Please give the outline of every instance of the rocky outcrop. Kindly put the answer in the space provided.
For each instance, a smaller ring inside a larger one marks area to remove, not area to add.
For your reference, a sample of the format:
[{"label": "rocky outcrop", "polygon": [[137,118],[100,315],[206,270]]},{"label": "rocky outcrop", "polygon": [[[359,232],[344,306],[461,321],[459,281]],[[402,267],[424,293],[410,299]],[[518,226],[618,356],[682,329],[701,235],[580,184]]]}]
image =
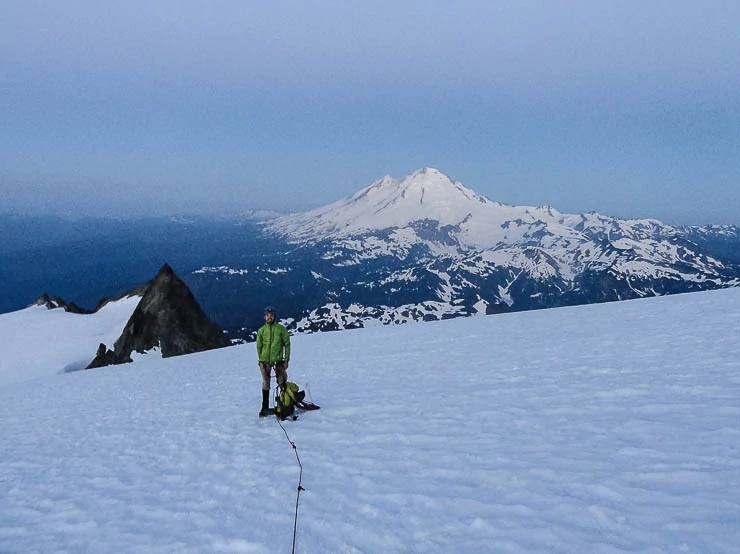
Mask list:
[{"label": "rocky outcrop", "polygon": [[[113,351],[108,349],[104,343],[100,343],[94,359],[85,369],[89,369],[122,363],[125,363],[117,360],[118,359]],[[128,361],[131,361],[129,355]]]},{"label": "rocky outcrop", "polygon": [[59,296],[50,296],[46,293],[43,293],[34,303],[34,305],[43,306],[50,310],[60,308],[67,312],[79,314],[89,314],[94,312],[80,307],[72,302],[67,302]]},{"label": "rocky outcrop", "polygon": [[143,296],[128,321],[120,337],[116,341],[112,351],[101,344],[95,357],[87,368],[92,368],[130,362],[132,352],[145,353],[157,348],[163,357],[168,357],[197,352],[228,346],[230,342],[219,326],[208,318],[185,283],[177,277],[169,265],[165,263],[154,279],[143,288]]}]

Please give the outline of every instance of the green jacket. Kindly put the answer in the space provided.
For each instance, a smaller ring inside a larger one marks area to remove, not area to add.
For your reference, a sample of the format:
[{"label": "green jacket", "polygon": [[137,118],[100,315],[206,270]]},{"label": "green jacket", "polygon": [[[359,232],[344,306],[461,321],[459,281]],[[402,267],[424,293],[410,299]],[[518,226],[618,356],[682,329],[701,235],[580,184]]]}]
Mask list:
[{"label": "green jacket", "polygon": [[265,323],[257,332],[257,344],[258,360],[262,362],[290,361],[290,336],[286,328],[278,323]]}]

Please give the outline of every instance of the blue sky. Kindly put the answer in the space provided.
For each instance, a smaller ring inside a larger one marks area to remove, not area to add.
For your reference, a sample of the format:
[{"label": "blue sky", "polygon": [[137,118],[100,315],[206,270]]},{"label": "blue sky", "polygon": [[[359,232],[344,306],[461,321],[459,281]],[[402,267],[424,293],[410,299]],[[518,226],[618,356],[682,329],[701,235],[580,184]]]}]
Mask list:
[{"label": "blue sky", "polygon": [[4,1],[0,29],[0,211],[125,215],[231,212],[252,209],[302,210],[343,198],[386,174],[399,177],[430,165],[494,200],[511,204],[550,205],[567,212],[595,211],[625,217],[656,217],[670,223],[740,223],[740,3],[667,1],[441,2],[224,1],[220,2],[42,2]]}]

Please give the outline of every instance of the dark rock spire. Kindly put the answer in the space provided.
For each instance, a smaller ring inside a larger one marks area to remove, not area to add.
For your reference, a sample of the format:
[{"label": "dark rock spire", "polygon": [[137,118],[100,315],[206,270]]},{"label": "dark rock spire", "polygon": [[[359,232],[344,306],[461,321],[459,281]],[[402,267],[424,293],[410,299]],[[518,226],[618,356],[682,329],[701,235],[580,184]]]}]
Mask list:
[{"label": "dark rock spire", "polygon": [[116,342],[112,351],[100,347],[95,358],[88,367],[91,368],[106,365],[130,362],[132,352],[144,353],[158,347],[163,357],[182,355],[231,345],[229,340],[218,325],[209,319],[200,306],[185,283],[178,278],[170,266],[165,263],[160,269],[155,278],[145,286],[143,296]]}]

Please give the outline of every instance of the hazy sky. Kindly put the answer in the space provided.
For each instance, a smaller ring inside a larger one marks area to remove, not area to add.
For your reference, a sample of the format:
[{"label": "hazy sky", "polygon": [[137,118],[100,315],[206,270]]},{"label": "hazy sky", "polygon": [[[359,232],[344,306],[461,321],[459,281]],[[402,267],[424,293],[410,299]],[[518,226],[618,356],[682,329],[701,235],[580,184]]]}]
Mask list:
[{"label": "hazy sky", "polygon": [[512,204],[549,205],[566,212],[596,211],[617,216],[656,217],[670,223],[740,223],[740,1],[727,1],[448,1],[158,1],[4,1],[0,21],[0,210],[115,215],[230,212],[249,209],[305,209],[343,198],[386,174],[399,177],[430,165],[494,200]]}]

